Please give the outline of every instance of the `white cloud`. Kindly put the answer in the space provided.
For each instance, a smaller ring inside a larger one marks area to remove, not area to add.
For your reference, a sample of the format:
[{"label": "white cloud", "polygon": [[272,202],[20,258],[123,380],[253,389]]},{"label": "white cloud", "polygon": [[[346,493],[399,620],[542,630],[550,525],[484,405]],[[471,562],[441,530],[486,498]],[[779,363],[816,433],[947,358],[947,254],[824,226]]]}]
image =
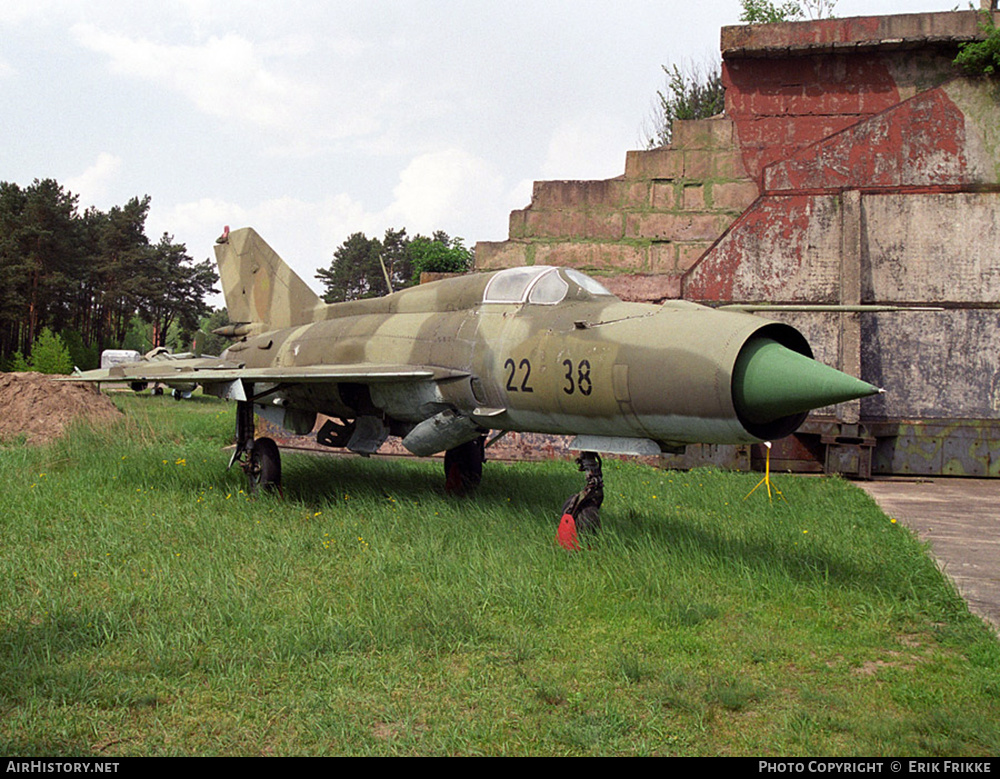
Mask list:
[{"label": "white cloud", "polygon": [[0,6],[0,24],[17,24],[45,18],[47,14],[59,7],[58,3],[47,0],[5,0]]},{"label": "white cloud", "polygon": [[[371,237],[380,237],[387,228],[406,228],[410,236],[441,230],[466,238],[469,245],[482,237],[484,205],[487,223],[506,226],[512,197],[523,198],[522,186],[515,188],[513,197],[503,179],[486,161],[459,149],[448,149],[416,156],[399,174],[399,182],[393,191],[393,200],[383,208],[371,208],[344,192],[313,201],[286,196],[246,205],[210,198],[178,204],[161,212],[154,201],[147,225],[147,235],[156,236],[166,231],[185,244],[193,257],[202,258],[211,252],[210,244],[228,224],[232,229],[253,226],[264,238],[309,285],[316,289],[315,271],[330,264],[334,250],[351,234],[360,231]],[[523,207],[527,202],[518,202],[515,207]],[[212,305],[223,305],[220,298]]]},{"label": "white cloud", "polygon": [[[224,226],[239,227],[247,218],[247,212],[242,206],[210,198],[203,198],[196,201],[178,204],[171,208],[161,215],[155,202],[148,220],[152,225],[162,225],[164,229],[148,230],[149,234],[157,235],[163,232],[176,232],[180,235],[198,235],[203,236],[207,246],[207,241],[222,233]],[[189,251],[199,247],[189,246]]]},{"label": "white cloud", "polygon": [[206,114],[222,118],[234,117],[263,128],[291,128],[297,120],[318,98],[318,90],[307,84],[287,78],[268,69],[251,41],[233,33],[210,37],[200,45],[167,45],[107,32],[89,24],[78,24],[71,29],[75,37],[83,47],[108,56],[113,72],[152,82],[186,97]]},{"label": "white cloud", "polygon": [[429,233],[436,229],[450,230],[448,225],[465,220],[473,210],[481,210],[483,203],[497,203],[504,199],[503,194],[504,184],[502,176],[486,161],[459,149],[448,149],[418,156],[401,172],[399,184],[393,190],[395,200],[388,210],[388,214],[399,214],[399,220],[414,232]]},{"label": "white cloud", "polygon": [[123,167],[122,159],[108,152],[102,152],[94,163],[78,176],[68,179],[65,183],[65,188],[70,192],[79,196],[81,208],[102,204],[108,193],[110,187],[117,178]]}]

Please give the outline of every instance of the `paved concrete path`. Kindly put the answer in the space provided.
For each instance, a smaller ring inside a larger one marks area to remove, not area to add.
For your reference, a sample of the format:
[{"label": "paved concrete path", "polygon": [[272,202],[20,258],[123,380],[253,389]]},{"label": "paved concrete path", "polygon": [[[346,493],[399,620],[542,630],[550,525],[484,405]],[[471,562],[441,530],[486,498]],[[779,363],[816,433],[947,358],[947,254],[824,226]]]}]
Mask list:
[{"label": "paved concrete path", "polygon": [[885,513],[917,532],[920,538],[930,543],[932,551],[942,569],[950,576],[974,613],[984,618],[1000,632],[1000,480],[985,480],[954,478],[932,478],[910,479],[898,478],[855,483],[876,500]]}]

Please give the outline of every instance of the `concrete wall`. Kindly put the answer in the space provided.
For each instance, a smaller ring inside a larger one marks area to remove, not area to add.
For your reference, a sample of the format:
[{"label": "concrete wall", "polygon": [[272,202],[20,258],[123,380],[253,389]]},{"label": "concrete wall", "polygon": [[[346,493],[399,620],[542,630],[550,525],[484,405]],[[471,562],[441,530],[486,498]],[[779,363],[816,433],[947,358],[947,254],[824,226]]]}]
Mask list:
[{"label": "concrete wall", "polygon": [[[959,43],[981,36],[975,12],[952,12],[724,28],[721,36],[727,112],[717,119],[678,123],[670,149],[627,153],[625,176],[606,182],[537,182],[530,206],[511,215],[510,241],[477,245],[477,265],[483,268],[535,263],[567,264],[611,277],[602,280],[628,300],[655,300],[678,296],[702,302],[940,305],[942,312],[787,314],[779,316],[804,330],[819,359],[888,389],[888,395],[824,410],[777,453],[790,467],[796,459],[832,470],[1000,474],[1000,355],[1000,84],[962,78],[951,64]],[[725,462],[734,453],[712,453]]]}]

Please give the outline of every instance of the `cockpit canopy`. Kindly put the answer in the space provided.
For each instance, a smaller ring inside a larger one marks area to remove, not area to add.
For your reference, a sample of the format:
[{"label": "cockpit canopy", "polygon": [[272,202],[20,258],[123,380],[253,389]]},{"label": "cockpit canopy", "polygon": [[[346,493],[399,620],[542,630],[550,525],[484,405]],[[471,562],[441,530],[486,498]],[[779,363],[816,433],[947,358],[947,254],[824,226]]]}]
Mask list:
[{"label": "cockpit canopy", "polygon": [[559,268],[548,266],[527,266],[507,269],[496,273],[486,286],[483,298],[483,303],[521,304],[526,302],[530,304],[551,305],[557,304],[569,296],[576,298],[595,296],[614,296],[609,291],[595,280],[572,268]]}]

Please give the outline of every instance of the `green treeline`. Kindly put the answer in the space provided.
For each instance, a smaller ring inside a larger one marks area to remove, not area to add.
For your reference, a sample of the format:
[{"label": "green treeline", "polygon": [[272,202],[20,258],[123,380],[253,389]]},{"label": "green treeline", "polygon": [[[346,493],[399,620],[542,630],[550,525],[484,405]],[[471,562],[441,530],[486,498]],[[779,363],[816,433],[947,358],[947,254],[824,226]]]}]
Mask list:
[{"label": "green treeline", "polygon": [[101,350],[125,346],[130,334],[142,327],[150,342],[127,345],[141,350],[166,345],[168,330],[183,343],[189,343],[209,309],[204,300],[218,280],[212,261],[194,262],[183,245],[166,233],[154,244],[146,236],[145,223],[151,203],[148,195],[104,212],[92,207],[80,214],[76,197],[52,179],[36,180],[28,187],[0,181],[0,368],[24,363],[47,331],[60,337],[80,369],[95,367]]},{"label": "green treeline", "polygon": [[437,229],[430,238],[418,235],[410,239],[405,228],[398,230],[388,228],[382,239],[370,238],[360,232],[352,234],[335,250],[331,266],[317,270],[316,277],[324,286],[323,298],[328,303],[382,296],[389,293],[386,277],[391,281],[393,291],[419,283],[421,273],[461,273],[471,269],[474,259],[474,252],[464,246],[463,240]]}]

